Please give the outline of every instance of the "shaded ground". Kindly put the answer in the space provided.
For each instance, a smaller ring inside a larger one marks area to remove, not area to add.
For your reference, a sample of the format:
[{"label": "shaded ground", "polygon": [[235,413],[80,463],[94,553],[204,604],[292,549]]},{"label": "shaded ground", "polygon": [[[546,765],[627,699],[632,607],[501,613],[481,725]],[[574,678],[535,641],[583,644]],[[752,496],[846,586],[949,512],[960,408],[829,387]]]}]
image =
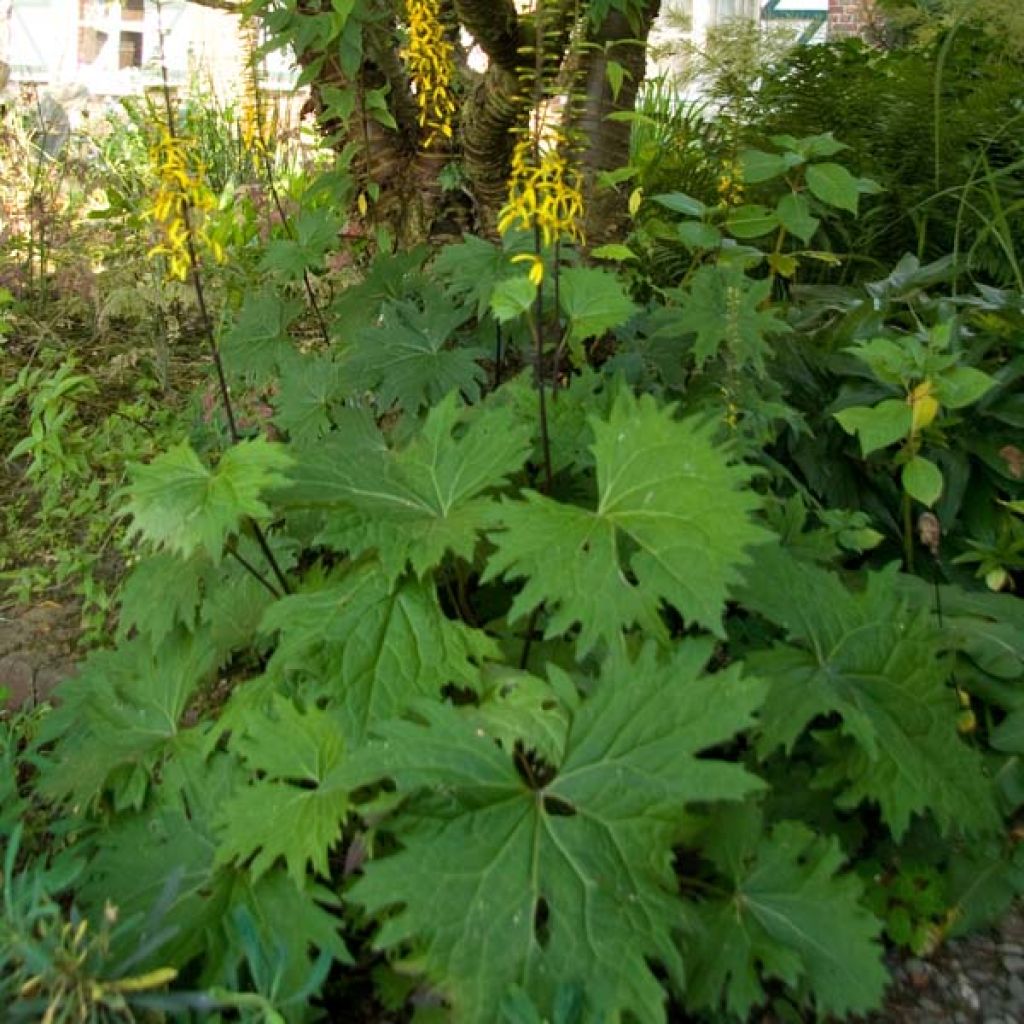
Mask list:
[{"label": "shaded ground", "polygon": [[870,1017],[871,1024],[1024,1024],[1024,911],[1019,904],[997,929],[972,935],[949,943],[927,960],[902,958],[893,968],[894,980],[885,1009]]}]

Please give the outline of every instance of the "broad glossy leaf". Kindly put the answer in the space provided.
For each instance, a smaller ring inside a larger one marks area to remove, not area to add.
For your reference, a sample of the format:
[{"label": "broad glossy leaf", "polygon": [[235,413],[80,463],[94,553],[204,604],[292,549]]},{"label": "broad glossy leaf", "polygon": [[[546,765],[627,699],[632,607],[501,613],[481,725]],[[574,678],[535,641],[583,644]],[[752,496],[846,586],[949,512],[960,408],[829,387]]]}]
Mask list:
[{"label": "broad glossy leaf", "polygon": [[942,473],[934,463],[920,456],[916,456],[903,466],[901,477],[903,487],[910,496],[928,507],[932,507],[942,494],[943,486]]},{"label": "broad glossy leaf", "polygon": [[902,440],[910,433],[912,422],[912,408],[907,402],[899,399],[886,399],[872,407],[864,406],[855,406],[844,409],[834,414],[836,419],[847,433],[859,436],[863,456]]},{"label": "broad glossy leaf", "polygon": [[737,238],[745,240],[762,237],[775,230],[778,226],[778,219],[775,212],[767,207],[756,204],[745,204],[730,209],[725,225],[728,231]]},{"label": "broad glossy leaf", "polygon": [[739,159],[742,172],[742,181],[746,184],[756,184],[771,180],[784,174],[794,166],[799,161],[799,157],[794,158],[794,154],[778,154],[756,149],[745,149],[740,154]]},{"label": "broad glossy leaf", "polygon": [[760,502],[754,492],[744,487],[751,474],[712,442],[712,427],[693,420],[675,420],[673,407],[660,408],[649,395],[638,399],[623,390],[605,419],[592,419],[598,493],[595,509],[565,504],[529,491],[523,501],[504,501],[495,517],[502,529],[490,536],[497,549],[488,562],[487,580],[501,575],[526,581],[513,604],[509,617],[520,620],[543,602],[548,613],[547,636],[555,636],[580,623],[578,649],[582,656],[602,641],[614,648],[622,644],[622,631],[636,624],[658,637],[666,635],[658,614],[663,602],[677,609],[684,618],[719,632],[727,587],[736,580],[748,546],[762,541],[768,535],[749,518]]},{"label": "broad glossy leaf", "polygon": [[290,474],[294,484],[280,495],[282,503],[323,509],[327,515],[322,541],[354,555],[375,551],[389,577],[398,578],[410,563],[419,576],[438,565],[448,551],[470,559],[481,529],[487,524],[494,501],[488,493],[504,485],[510,475],[520,468],[530,450],[530,432],[510,409],[489,408],[474,415],[463,429],[460,424],[462,413],[453,393],[429,411],[422,429],[404,448],[389,450],[381,437],[332,436],[306,452]]},{"label": "broad glossy leaf", "polygon": [[801,240],[805,245],[809,243],[820,225],[820,220],[811,214],[809,202],[802,194],[790,193],[780,199],[776,207],[776,214],[780,223],[788,232]]},{"label": "broad glossy leaf", "polygon": [[549,1019],[559,986],[578,986],[586,1002],[583,1019],[615,1018],[621,1012],[651,1023],[665,1020],[664,991],[648,963],[661,962],[678,984],[683,973],[674,935],[686,922],[686,909],[677,895],[671,855],[676,825],[688,801],[739,798],[760,784],[736,765],[696,756],[748,726],[761,697],[761,685],[741,678],[736,667],[712,677],[699,676],[711,645],[694,641],[677,648],[672,659],[659,664],[650,648],[633,666],[624,661],[610,667],[596,690],[571,718],[565,754],[548,781],[525,782],[512,757],[450,707],[431,702],[417,706],[417,722],[397,722],[382,728],[380,746],[367,749],[358,768],[361,778],[391,777],[408,800],[393,826],[404,839],[401,851],[369,864],[349,896],[376,916],[391,908],[375,940],[381,949],[412,945],[417,964],[451,1001],[455,1018],[468,1024],[491,1022],[510,984],[517,983]]},{"label": "broad glossy leaf", "polygon": [[814,196],[828,205],[849,211],[855,215],[858,211],[860,190],[857,179],[842,165],[830,162],[810,164],[806,170],[807,185]]},{"label": "broad glossy leaf", "polygon": [[707,209],[705,204],[695,198],[679,192],[674,192],[651,196],[652,201],[674,212],[685,214],[692,217],[703,217]]},{"label": "broad glossy leaf", "polygon": [[958,409],[974,403],[984,396],[996,383],[995,379],[982,371],[972,367],[960,366],[943,373],[936,382],[935,389],[937,398],[943,406],[952,409]]}]

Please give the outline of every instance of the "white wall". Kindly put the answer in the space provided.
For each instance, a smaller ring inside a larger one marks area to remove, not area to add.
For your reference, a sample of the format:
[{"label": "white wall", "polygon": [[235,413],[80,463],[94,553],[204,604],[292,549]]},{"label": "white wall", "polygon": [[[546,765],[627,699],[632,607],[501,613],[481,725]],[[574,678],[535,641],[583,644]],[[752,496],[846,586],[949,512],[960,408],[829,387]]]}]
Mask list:
[{"label": "white wall", "polygon": [[[159,82],[160,27],[164,38],[164,57],[172,83],[184,82],[189,74],[198,73],[211,81],[219,94],[228,98],[239,89],[245,56],[240,40],[238,16],[178,0],[164,0],[159,10],[154,0],[146,0],[143,21],[125,20],[117,0],[13,0],[10,49],[13,82],[38,82],[60,92],[72,86],[86,89],[92,95],[119,95],[140,91],[145,85]],[[122,31],[143,32],[142,68],[119,68],[119,38]],[[285,90],[295,80],[283,56],[268,60],[268,86]],[[81,61],[80,30],[100,29],[107,37],[92,62]]]}]

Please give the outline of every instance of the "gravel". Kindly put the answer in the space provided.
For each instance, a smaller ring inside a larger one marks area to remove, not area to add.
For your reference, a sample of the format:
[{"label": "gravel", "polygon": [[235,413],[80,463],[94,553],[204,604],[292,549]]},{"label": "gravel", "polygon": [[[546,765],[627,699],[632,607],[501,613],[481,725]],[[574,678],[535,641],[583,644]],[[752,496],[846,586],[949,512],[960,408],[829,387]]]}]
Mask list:
[{"label": "gravel", "polygon": [[892,959],[893,980],[884,1009],[866,1019],[872,1024],[1024,1024],[1024,908],[1018,906],[997,928],[951,941],[926,960],[918,958]]}]

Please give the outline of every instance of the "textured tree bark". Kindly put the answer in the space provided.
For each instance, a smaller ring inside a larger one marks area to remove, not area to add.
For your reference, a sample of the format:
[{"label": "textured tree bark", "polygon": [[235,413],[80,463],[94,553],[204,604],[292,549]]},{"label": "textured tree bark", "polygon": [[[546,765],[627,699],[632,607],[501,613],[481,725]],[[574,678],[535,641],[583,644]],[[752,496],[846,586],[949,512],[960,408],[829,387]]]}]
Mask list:
[{"label": "textured tree bark", "polygon": [[[601,244],[621,232],[627,214],[625,194],[613,189],[599,189],[596,179],[601,172],[615,169],[628,163],[632,125],[628,120],[609,120],[609,114],[634,110],[638,90],[646,74],[647,39],[661,6],[661,0],[645,0],[637,24],[632,24],[620,11],[611,11],[590,41],[594,44],[583,57],[582,104],[578,105],[573,123],[574,134],[582,140],[581,161],[587,205],[587,236],[589,244]],[[626,70],[619,92],[615,94],[607,71],[612,60]]]},{"label": "textured tree bark", "polygon": [[[449,161],[461,162],[476,229],[491,234],[505,200],[513,150],[520,130],[528,127],[536,96],[535,55],[537,24],[532,14],[518,14],[514,0],[443,0],[444,16],[452,20],[452,40],[457,43],[459,26],[467,30],[488,57],[489,65],[482,74],[468,70],[460,46],[456,45],[462,98],[451,148],[423,152],[416,100],[395,45],[401,6],[390,1],[377,4],[381,16],[364,24],[364,61],[350,82],[334,56],[327,60],[312,86],[314,106],[323,112],[325,89],[355,89],[356,112],[347,125],[323,124],[337,149],[354,142],[358,153],[353,168],[365,184],[372,182],[381,192],[372,217],[389,225],[396,236],[406,242],[431,229],[442,195],[438,174]],[[625,196],[595,187],[599,173],[627,163],[631,124],[607,119],[609,113],[632,110],[646,69],[646,41],[662,0],[644,0],[635,21],[613,9],[596,30],[585,33],[585,9],[575,0],[546,0],[544,7],[545,88],[549,94],[571,89],[577,100],[569,105],[573,133],[580,141],[589,240],[599,243],[621,228],[625,213]],[[362,114],[364,98],[369,91],[386,87],[389,110],[398,128],[390,128]],[[617,95],[613,93],[607,67],[613,60],[627,72]],[[300,0],[299,10],[314,18],[326,9],[326,0]],[[235,0],[199,0],[209,6],[233,8]],[[587,46],[578,49],[569,41],[584,32]],[[299,54],[300,63],[307,65],[319,54]]]}]

